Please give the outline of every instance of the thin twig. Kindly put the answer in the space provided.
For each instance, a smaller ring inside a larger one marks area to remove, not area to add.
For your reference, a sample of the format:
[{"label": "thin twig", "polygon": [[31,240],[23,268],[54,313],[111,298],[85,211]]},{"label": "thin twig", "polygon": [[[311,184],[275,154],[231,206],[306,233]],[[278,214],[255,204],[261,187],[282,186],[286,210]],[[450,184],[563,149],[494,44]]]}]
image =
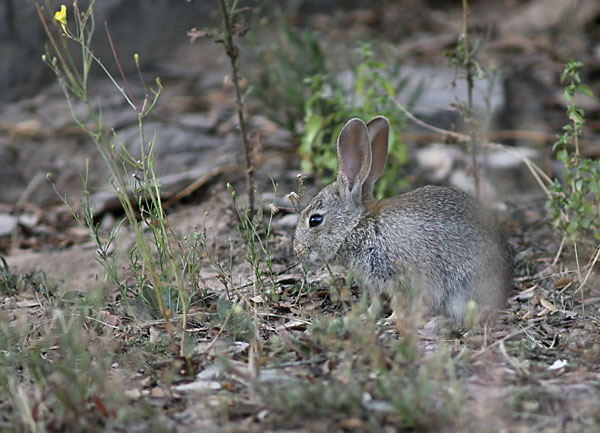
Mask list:
[{"label": "thin twig", "polygon": [[483,347],[480,351],[476,352],[471,355],[473,357],[477,357],[483,354],[492,348],[503,343],[505,341],[518,335],[522,333],[525,333],[535,325],[531,324],[526,327],[527,328],[522,328],[518,330],[512,332],[508,334],[502,338],[487,346]]},{"label": "thin twig", "polygon": [[243,167],[239,165],[223,165],[215,168],[209,171],[181,190],[179,191],[171,197],[164,203],[163,207],[165,210],[182,199],[188,196],[214,178],[228,171],[236,171],[242,169]]},{"label": "thin twig", "polygon": [[[485,137],[489,141],[517,140],[531,142],[536,146],[544,146],[548,143],[554,143],[556,140],[556,134],[539,131],[505,129],[503,130],[494,130],[486,131]],[[406,133],[402,135],[404,139],[416,142],[420,144],[424,142],[429,142],[436,140],[437,134],[419,133]],[[582,156],[587,157],[595,157],[600,156],[598,151],[594,152],[594,147],[598,148],[598,144],[590,140],[580,140],[580,145],[589,152],[582,151]]]},{"label": "thin twig", "polygon": [[137,107],[137,102],[132,92],[125,74],[123,70],[115,47],[113,41],[112,37],[108,28],[106,20],[104,24],[105,25],[105,29],[109,43],[115,62],[120,74],[123,81],[124,87],[129,97],[135,106]]},{"label": "thin twig", "polygon": [[465,114],[465,119],[470,132],[469,142],[469,152],[470,150],[474,182],[475,197],[479,198],[480,192],[480,184],[478,162],[477,157],[478,151],[476,127],[473,116],[473,100],[472,95],[474,84],[469,40],[468,27],[468,14],[469,16],[468,0],[462,0],[463,12],[463,19],[462,30],[460,38],[462,40],[464,57],[461,59],[466,73],[467,95],[467,108]]},{"label": "thin twig", "polygon": [[583,293],[583,288],[596,264],[600,258],[600,244],[597,248],[595,253],[591,262],[588,266],[588,269],[585,276],[578,289],[576,290],[581,290],[582,295],[582,316],[584,315],[583,304],[584,304]]},{"label": "thin twig", "polygon": [[581,276],[581,272],[578,254],[577,244],[574,240],[573,244],[575,257],[576,267],[578,268],[576,269],[578,280],[580,281],[582,280]]},{"label": "thin twig", "polygon": [[231,305],[231,306],[225,318],[223,323],[214,339],[209,344],[205,349],[203,352],[204,355],[208,354],[209,352],[219,339],[225,329],[234,310],[237,305],[237,301]]},{"label": "thin twig", "polygon": [[553,261],[551,265],[552,268],[556,265],[559,259],[563,249],[566,238],[567,237],[563,236],[557,252]]},{"label": "thin twig", "polygon": [[232,71],[232,81],[235,89],[236,97],[238,118],[243,147],[246,170],[247,193],[249,213],[251,219],[254,213],[254,193],[255,189],[254,178],[254,168],[251,157],[251,144],[247,136],[246,124],[243,111],[243,102],[239,82],[240,80],[237,61],[238,57],[238,50],[233,41],[233,30],[231,24],[229,13],[225,0],[218,0],[222,11],[225,31],[224,34],[224,44],[226,49],[226,53],[230,60]]}]

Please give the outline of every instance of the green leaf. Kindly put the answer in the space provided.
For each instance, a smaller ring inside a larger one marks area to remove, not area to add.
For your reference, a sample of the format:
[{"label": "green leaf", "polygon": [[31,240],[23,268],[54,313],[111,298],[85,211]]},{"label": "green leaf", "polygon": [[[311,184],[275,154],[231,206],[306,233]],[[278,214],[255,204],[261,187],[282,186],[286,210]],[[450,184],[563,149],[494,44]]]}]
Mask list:
[{"label": "green leaf", "polygon": [[580,84],[576,86],[576,92],[586,96],[592,97],[594,96],[592,90],[587,85],[583,84]]},{"label": "green leaf", "polygon": [[395,91],[394,86],[392,82],[388,80],[386,80],[382,82],[382,86],[387,95],[391,98],[395,97]]},{"label": "green leaf", "polygon": [[475,61],[472,62],[475,68],[475,72],[474,76],[478,79],[482,79],[486,78],[487,75],[485,69],[482,68],[479,62]]},{"label": "green leaf", "polygon": [[231,303],[227,298],[226,294],[222,294],[217,300],[217,314],[220,320],[224,320],[227,316],[231,307]]},{"label": "green leaf", "polygon": [[476,39],[473,43],[472,50],[471,48],[470,56],[471,58],[475,58],[481,46],[481,41],[480,39]]},{"label": "green leaf", "polygon": [[563,90],[563,97],[570,103],[574,102],[574,100],[571,90],[570,92],[568,87]]},{"label": "green leaf", "polygon": [[317,140],[317,138],[323,127],[323,118],[316,116],[312,116],[307,122],[305,126],[304,136],[303,141],[307,146],[309,148],[313,147],[313,145]]},{"label": "green leaf", "polygon": [[566,163],[568,159],[568,153],[566,149],[563,149],[558,152],[557,153],[557,159],[561,162]]},{"label": "green leaf", "polygon": [[577,124],[580,124],[584,122],[584,119],[579,112],[575,111],[572,111],[569,115],[569,119],[573,122]]},{"label": "green leaf", "polygon": [[558,139],[553,145],[552,151],[556,150],[556,148],[560,146],[564,146],[568,143],[566,135],[562,134],[558,135],[557,136]]},{"label": "green leaf", "polygon": [[571,233],[576,233],[578,229],[579,225],[578,221],[575,219],[570,222],[568,228]]}]

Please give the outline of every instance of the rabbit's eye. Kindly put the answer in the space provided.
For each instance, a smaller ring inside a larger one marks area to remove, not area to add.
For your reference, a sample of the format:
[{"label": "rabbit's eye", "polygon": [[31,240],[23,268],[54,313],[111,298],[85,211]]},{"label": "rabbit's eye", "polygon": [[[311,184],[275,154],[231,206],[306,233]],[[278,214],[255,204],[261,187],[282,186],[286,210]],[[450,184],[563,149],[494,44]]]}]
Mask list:
[{"label": "rabbit's eye", "polygon": [[314,214],[309,217],[309,227],[315,227],[321,224],[323,220],[323,216],[319,214]]}]

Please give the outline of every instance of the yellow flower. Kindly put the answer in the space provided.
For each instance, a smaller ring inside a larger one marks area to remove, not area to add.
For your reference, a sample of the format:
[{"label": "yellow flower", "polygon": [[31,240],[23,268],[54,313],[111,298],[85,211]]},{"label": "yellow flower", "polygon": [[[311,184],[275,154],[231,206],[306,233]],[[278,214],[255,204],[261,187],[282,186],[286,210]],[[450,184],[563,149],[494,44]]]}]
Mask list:
[{"label": "yellow flower", "polygon": [[66,27],[67,19],[67,9],[65,5],[61,5],[61,9],[55,13],[54,18],[54,19],[60,23],[62,28],[65,33],[67,33]]}]

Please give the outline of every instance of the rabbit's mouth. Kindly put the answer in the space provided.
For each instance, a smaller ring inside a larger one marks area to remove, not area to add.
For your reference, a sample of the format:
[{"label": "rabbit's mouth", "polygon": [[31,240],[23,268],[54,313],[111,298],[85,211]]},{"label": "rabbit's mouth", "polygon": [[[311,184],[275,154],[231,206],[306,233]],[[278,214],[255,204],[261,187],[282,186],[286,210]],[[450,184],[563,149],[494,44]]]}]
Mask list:
[{"label": "rabbit's mouth", "polygon": [[317,263],[322,262],[321,258],[317,252],[302,245],[300,243],[294,242],[294,252],[299,259],[303,262],[313,263]]},{"label": "rabbit's mouth", "polygon": [[318,253],[314,251],[310,251],[308,257],[308,261],[314,263],[318,262],[322,262]]}]

